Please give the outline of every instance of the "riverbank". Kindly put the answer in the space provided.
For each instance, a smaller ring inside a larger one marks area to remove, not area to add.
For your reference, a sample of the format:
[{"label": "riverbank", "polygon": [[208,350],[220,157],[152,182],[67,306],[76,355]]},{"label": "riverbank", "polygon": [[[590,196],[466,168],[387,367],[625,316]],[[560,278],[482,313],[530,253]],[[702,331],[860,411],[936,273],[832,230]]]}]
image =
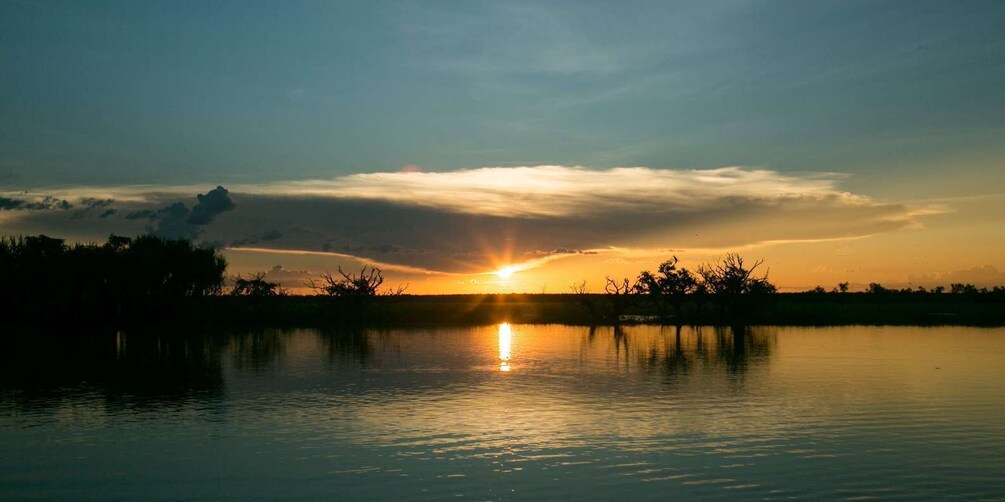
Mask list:
[{"label": "riverbank", "polygon": [[1005,299],[997,295],[911,294],[880,295],[861,293],[823,294],[809,293],[780,293],[760,298],[740,309],[727,307],[709,299],[700,302],[690,299],[658,316],[656,308],[643,297],[635,298],[615,312],[610,296],[599,294],[529,294],[397,296],[372,298],[364,303],[347,306],[331,298],[312,296],[243,297],[215,296],[192,299],[180,305],[165,305],[159,310],[124,319],[76,319],[51,314],[41,321],[20,321],[25,324],[76,325],[82,323],[123,324],[175,323],[213,325],[300,326],[304,327],[355,324],[379,326],[483,325],[504,322],[533,324],[608,325],[619,323],[631,324],[828,326],[851,325],[948,325],[1005,326]]}]

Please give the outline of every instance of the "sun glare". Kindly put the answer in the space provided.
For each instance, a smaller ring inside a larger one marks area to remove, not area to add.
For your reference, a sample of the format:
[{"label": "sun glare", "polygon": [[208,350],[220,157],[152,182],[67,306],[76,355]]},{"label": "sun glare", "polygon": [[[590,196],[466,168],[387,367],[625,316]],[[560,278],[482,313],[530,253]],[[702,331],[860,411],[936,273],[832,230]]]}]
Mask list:
[{"label": "sun glare", "polygon": [[496,271],[495,274],[502,279],[508,279],[512,277],[512,276],[518,269],[514,266],[506,266]]}]

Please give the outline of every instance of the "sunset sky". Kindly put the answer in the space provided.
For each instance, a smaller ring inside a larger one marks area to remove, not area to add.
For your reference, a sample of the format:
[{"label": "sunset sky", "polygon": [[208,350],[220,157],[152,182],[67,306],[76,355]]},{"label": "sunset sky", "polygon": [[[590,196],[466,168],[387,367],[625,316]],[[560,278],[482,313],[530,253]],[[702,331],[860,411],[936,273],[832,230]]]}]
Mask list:
[{"label": "sunset sky", "polygon": [[599,291],[606,276],[633,277],[675,254],[688,268],[731,251],[766,262],[771,278],[784,292],[849,281],[856,290],[873,281],[896,287],[968,282],[1005,285],[1005,2],[995,1],[437,2],[59,2],[8,0],[0,6],[0,234],[45,234],[75,241],[103,241],[109,234],[184,237],[223,249],[232,274],[269,270],[268,277],[296,289],[317,272],[376,264],[392,284],[407,283],[409,293],[564,292],[580,280]]}]

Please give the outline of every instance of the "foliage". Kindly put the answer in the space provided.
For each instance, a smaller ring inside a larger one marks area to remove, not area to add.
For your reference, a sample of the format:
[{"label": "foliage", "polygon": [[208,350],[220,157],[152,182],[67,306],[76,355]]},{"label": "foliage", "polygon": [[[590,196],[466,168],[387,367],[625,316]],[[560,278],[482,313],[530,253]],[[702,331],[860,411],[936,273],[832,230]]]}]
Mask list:
[{"label": "foliage", "polygon": [[232,296],[259,297],[285,296],[289,293],[278,283],[266,281],[264,272],[259,272],[247,279],[239,276],[235,279],[235,283],[233,288],[230,293]]},{"label": "foliage", "polygon": [[606,277],[605,291],[609,300],[610,311],[609,318],[612,323],[617,324],[621,316],[634,301],[634,297],[637,292],[637,288],[632,284],[628,278],[617,280],[610,277]]},{"label": "foliage", "polygon": [[600,316],[597,311],[597,307],[593,297],[588,290],[586,281],[584,280],[579,283],[572,284],[569,288],[575,295],[577,301],[587,312],[588,318],[591,323],[597,322],[600,318]]},{"label": "foliage", "polygon": [[384,278],[380,268],[364,266],[359,274],[346,272],[339,267],[337,276],[326,271],[318,282],[312,279],[306,285],[315,290],[318,295],[333,299],[338,321],[351,324],[361,324],[366,322],[373,300],[379,296],[401,296],[408,285],[402,285],[393,289],[381,291],[381,286],[384,282]]},{"label": "foliage", "polygon": [[83,244],[67,245],[63,240],[41,236],[0,237],[0,301],[9,318],[63,320],[60,316],[107,318],[144,316],[173,309],[185,299],[220,294],[227,262],[212,249],[201,248],[186,240],[170,240],[152,236],[129,238],[112,235],[105,244]]},{"label": "foliage", "polygon": [[665,261],[659,265],[656,274],[646,271],[641,272],[636,283],[636,291],[648,298],[655,309],[660,319],[665,320],[667,316],[667,303],[673,303],[679,316],[681,313],[681,306],[686,296],[697,291],[699,283],[697,279],[688,269],[681,267],[677,268],[678,260],[674,255],[670,260]]},{"label": "foliage", "polygon": [[699,267],[698,272],[709,291],[714,294],[735,296],[736,295],[762,294],[775,293],[778,289],[767,280],[767,273],[760,277],[754,277],[754,271],[763,264],[763,260],[758,261],[748,268],[744,265],[744,259],[735,253],[728,253],[720,263],[703,265]]},{"label": "foliage", "polygon": [[348,273],[338,267],[338,277],[326,271],[319,281],[309,280],[307,286],[315,290],[318,295],[340,298],[357,298],[372,297],[380,295],[395,296],[402,295],[408,285],[401,285],[394,289],[381,292],[380,287],[384,282],[384,278],[380,268],[364,266],[359,274]]},{"label": "foliage", "polygon": [[950,294],[976,294],[981,291],[972,284],[954,283],[950,285]]}]

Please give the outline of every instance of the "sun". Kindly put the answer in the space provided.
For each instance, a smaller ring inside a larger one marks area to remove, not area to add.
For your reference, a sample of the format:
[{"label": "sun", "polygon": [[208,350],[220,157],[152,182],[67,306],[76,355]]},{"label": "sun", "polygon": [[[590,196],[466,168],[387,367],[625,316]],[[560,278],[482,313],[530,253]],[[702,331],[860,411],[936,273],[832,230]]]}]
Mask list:
[{"label": "sun", "polygon": [[514,266],[508,266],[501,268],[494,273],[502,279],[508,279],[512,277],[512,276],[518,269]]}]

